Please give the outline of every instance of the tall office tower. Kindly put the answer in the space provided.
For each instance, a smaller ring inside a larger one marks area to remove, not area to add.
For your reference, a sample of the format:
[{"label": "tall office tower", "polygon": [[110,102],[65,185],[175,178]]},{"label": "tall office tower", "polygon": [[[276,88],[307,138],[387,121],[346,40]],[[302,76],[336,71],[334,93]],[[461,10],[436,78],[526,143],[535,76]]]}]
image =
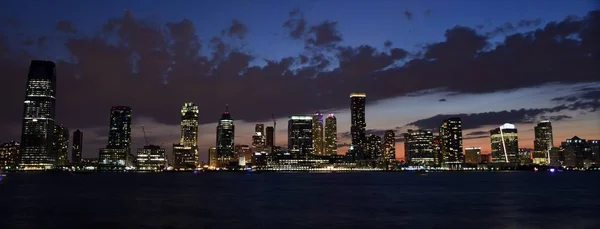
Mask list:
[{"label": "tall office tower", "polygon": [[266,146],[271,148],[274,147],[274,128],[271,126],[267,126],[266,129]]},{"label": "tall office tower", "polygon": [[437,135],[439,136],[434,136],[432,144],[433,144],[433,148],[434,164],[437,166],[441,166],[443,162],[443,156],[441,148],[441,136]]},{"label": "tall office tower", "polygon": [[495,163],[518,163],[518,135],[516,127],[513,124],[507,123],[499,127],[490,131],[492,162]]},{"label": "tall office tower", "polygon": [[32,170],[49,169],[56,165],[56,156],[53,149],[54,137],[55,114],[56,76],[55,64],[51,61],[33,60],[30,65],[26,87],[26,93],[24,103],[21,142],[19,157],[19,164],[21,169]]},{"label": "tall office tower", "polygon": [[73,134],[73,139],[71,155],[71,160],[72,164],[78,164],[81,162],[82,154],[83,138],[83,134],[78,128]]},{"label": "tall office tower", "polygon": [[384,134],[382,151],[383,149],[383,156],[389,164],[390,163],[396,162],[395,141],[395,134],[394,130],[387,130]]},{"label": "tall office tower", "polygon": [[468,147],[470,148],[465,148],[465,163],[472,164],[477,164],[481,162],[481,147]]},{"label": "tall office tower", "polygon": [[129,156],[131,153],[131,116],[132,112],[131,108],[124,106],[115,106],[111,108],[109,135],[107,147],[99,150],[99,154],[98,169],[102,171],[123,171],[129,164]]},{"label": "tall office tower", "polygon": [[383,156],[381,148],[382,142],[381,137],[376,135],[370,134],[367,138],[367,140],[365,146],[365,159],[381,162],[383,158]]},{"label": "tall office tower", "polygon": [[313,153],[312,116],[302,116],[298,115],[296,116],[291,116],[288,122],[288,148],[289,152],[293,154],[304,155],[309,155]]},{"label": "tall office tower", "polygon": [[405,152],[405,156],[408,163],[420,165],[434,165],[434,158],[433,133],[429,130],[415,130],[409,129],[404,135]]},{"label": "tall office tower", "polygon": [[313,154],[319,155],[323,155],[324,153],[324,122],[322,113],[318,112],[317,112],[313,115],[312,124],[312,130],[313,150]]},{"label": "tall office tower", "polygon": [[181,135],[179,144],[173,144],[173,168],[176,170],[190,170],[195,168],[199,165],[198,139],[199,111],[198,106],[193,103],[189,102],[183,104],[181,111]]},{"label": "tall office tower", "polygon": [[69,164],[68,158],[69,140],[69,130],[65,127],[62,125],[55,125],[54,132],[55,139],[54,141],[53,150],[54,150],[57,157],[56,165],[59,166],[65,166]]},{"label": "tall office tower", "polygon": [[443,163],[463,163],[464,161],[463,149],[462,140],[462,124],[461,119],[457,117],[455,117],[444,120],[440,128],[439,136],[441,137],[441,147],[443,159]]},{"label": "tall office tower", "polygon": [[538,164],[545,165],[549,164],[550,160],[550,150],[553,146],[553,134],[551,122],[546,120],[539,123],[534,127],[534,137],[535,135],[534,143],[534,150],[532,154],[534,164]]},{"label": "tall office tower", "polygon": [[217,158],[216,149],[215,147],[210,147],[208,153],[209,167],[214,168],[218,167],[218,162]]},{"label": "tall office tower", "polygon": [[155,145],[147,145],[137,150],[136,162],[137,170],[144,171],[161,171],[165,170],[168,164],[166,156],[166,152],[165,149]]},{"label": "tall office tower", "polygon": [[216,146],[217,144],[217,155],[220,166],[227,164],[233,160],[235,152],[234,149],[235,144],[235,140],[234,123],[226,105],[226,110],[222,115],[217,127]]},{"label": "tall office tower", "polygon": [[366,139],[366,122],[365,117],[366,93],[351,93],[350,96],[351,107],[350,105],[351,113],[351,157],[355,160],[357,156],[361,158],[364,151],[364,146]]},{"label": "tall office tower", "polygon": [[333,114],[329,114],[325,121],[325,154],[328,155],[337,155],[337,122],[336,118]]},{"label": "tall office tower", "polygon": [[264,133],[265,127],[264,129],[264,124],[256,124],[255,127],[255,132],[253,136],[252,137],[252,146],[255,152],[260,152],[264,151],[266,141],[265,136],[265,131]]},{"label": "tall office tower", "polygon": [[5,169],[16,169],[17,164],[18,160],[18,156],[20,148],[20,143],[13,141],[10,142],[1,144],[0,147],[0,170]]}]

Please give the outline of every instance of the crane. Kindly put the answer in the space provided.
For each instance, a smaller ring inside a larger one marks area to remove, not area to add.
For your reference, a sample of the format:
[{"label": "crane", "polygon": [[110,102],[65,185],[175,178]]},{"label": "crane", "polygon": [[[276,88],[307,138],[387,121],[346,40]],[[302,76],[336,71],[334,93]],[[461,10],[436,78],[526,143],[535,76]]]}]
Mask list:
[{"label": "crane", "polygon": [[148,141],[146,135],[145,129],[143,125],[141,125],[144,136],[144,138],[147,146],[148,144],[149,146]]}]

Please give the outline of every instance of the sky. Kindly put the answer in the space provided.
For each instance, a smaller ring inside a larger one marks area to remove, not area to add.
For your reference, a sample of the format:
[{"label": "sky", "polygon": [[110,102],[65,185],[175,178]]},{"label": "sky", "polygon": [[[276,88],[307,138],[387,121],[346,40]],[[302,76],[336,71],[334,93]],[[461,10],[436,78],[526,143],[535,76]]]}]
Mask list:
[{"label": "sky", "polygon": [[144,143],[141,125],[145,127],[150,143],[169,148],[179,140],[179,111],[184,102],[192,101],[200,106],[199,144],[202,159],[206,160],[207,149],[215,145],[216,124],[227,103],[236,122],[236,144],[250,144],[255,123],[272,124],[271,115],[277,116],[277,145],[287,146],[287,118],[293,114],[334,113],[338,119],[338,153],[345,153],[349,141],[349,92],[363,92],[367,94],[366,116],[368,133],[382,135],[385,130],[395,130],[397,137],[397,158],[404,159],[402,135],[407,129],[437,129],[444,118],[457,116],[463,119],[464,147],[482,147],[483,152],[489,152],[489,130],[507,122],[517,124],[521,148],[532,147],[534,123],[547,119],[553,122],[555,144],[576,135],[586,139],[600,139],[600,14],[598,1],[584,0],[479,1],[463,0],[402,1],[384,0],[374,1],[342,0],[278,1],[265,0],[195,1],[181,0],[174,2],[151,0],[115,1],[0,1],[0,64],[3,70],[0,80],[6,88],[0,91],[3,108],[0,114],[0,141],[19,140],[27,69],[31,59],[48,59],[56,62],[58,83],[56,120],[73,131],[80,128],[84,133],[83,157],[97,157],[98,149],[106,145],[110,106],[127,105],[133,108],[133,148],[143,147]]}]

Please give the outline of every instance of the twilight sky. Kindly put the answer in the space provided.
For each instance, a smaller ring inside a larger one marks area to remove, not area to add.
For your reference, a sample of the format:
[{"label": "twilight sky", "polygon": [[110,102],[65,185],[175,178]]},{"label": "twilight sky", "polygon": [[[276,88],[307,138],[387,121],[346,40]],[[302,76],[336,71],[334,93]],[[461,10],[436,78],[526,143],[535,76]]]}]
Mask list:
[{"label": "twilight sky", "polygon": [[[72,130],[81,129],[84,133],[84,157],[97,157],[98,149],[107,143],[109,113],[111,105],[127,105],[133,108],[133,149],[144,145],[141,125],[145,126],[150,142],[169,149],[179,138],[179,109],[184,102],[191,101],[199,105],[201,123],[199,140],[201,159],[206,160],[207,149],[215,144],[216,123],[227,104],[236,124],[236,143],[249,144],[255,123],[273,124],[270,119],[272,113],[278,118],[277,144],[286,146],[287,116],[294,114],[335,113],[338,118],[339,154],[346,151],[345,143],[349,143],[349,93],[355,91],[367,92],[367,128],[369,133],[381,134],[387,129],[395,129],[397,137],[410,128],[437,128],[445,117],[458,116],[463,119],[464,147],[478,146],[489,152],[489,130],[506,122],[515,123],[519,131],[520,147],[532,147],[534,122],[544,119],[553,120],[555,144],[576,135],[586,139],[600,139],[600,14],[598,1],[586,0],[475,1],[467,0],[398,1],[318,0],[299,1],[251,0],[160,1],[156,0],[106,1],[23,1],[9,0],[0,2],[0,65],[2,69],[0,96],[3,108],[0,113],[0,141],[19,140],[27,68],[31,59],[48,59],[57,62],[58,87],[56,120]],[[404,158],[403,145],[399,137],[397,158]]]}]

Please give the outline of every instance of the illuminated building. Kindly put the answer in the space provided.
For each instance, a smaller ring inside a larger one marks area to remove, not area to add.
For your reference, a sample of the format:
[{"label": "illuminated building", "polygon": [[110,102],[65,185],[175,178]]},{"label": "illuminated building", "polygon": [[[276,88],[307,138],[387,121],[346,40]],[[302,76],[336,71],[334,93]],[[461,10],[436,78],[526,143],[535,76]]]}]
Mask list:
[{"label": "illuminated building", "polygon": [[588,146],[587,141],[576,136],[572,138],[568,139],[561,143],[562,152],[564,160],[563,161],[563,165],[569,167],[584,167],[584,164],[588,164],[593,161],[591,149]]},{"label": "illuminated building", "polygon": [[17,165],[19,151],[20,149],[20,143],[13,141],[10,142],[1,144],[0,147],[0,170],[5,169],[15,169]]},{"label": "illuminated building", "polygon": [[549,151],[553,146],[553,135],[552,126],[550,121],[543,121],[539,123],[534,127],[534,133],[535,137],[534,142],[534,150],[532,154],[533,158],[533,163],[536,164],[545,165],[549,164],[550,159],[550,155]]},{"label": "illuminated building", "polygon": [[312,118],[311,116],[303,116],[297,115],[295,116],[291,116],[288,122],[288,149],[291,154],[308,155],[312,154],[313,151]]},{"label": "illuminated building", "polygon": [[592,160],[596,163],[594,164],[600,164],[600,140],[588,140],[588,146],[590,150],[592,156]]},{"label": "illuminated building", "polygon": [[98,168],[101,171],[123,171],[129,164],[129,157],[131,153],[131,116],[132,112],[131,108],[124,106],[115,106],[111,108],[109,135],[108,138],[108,144],[105,149],[100,149],[99,155]]},{"label": "illuminated building", "polygon": [[564,159],[562,155],[562,149],[558,147],[552,147],[549,152],[550,154],[550,166],[561,166]]},{"label": "illuminated building", "polygon": [[211,147],[208,152],[209,166],[213,168],[219,167],[218,166],[218,162],[217,158],[216,149],[215,147]]},{"label": "illuminated building", "polygon": [[528,148],[519,148],[518,151],[518,156],[519,164],[522,165],[528,165],[532,164],[532,158],[531,160],[532,154],[532,149]]},{"label": "illuminated building", "polygon": [[404,135],[405,152],[405,156],[408,163],[412,164],[421,165],[434,165],[434,154],[433,137],[433,133],[429,130],[415,130],[409,129]]},{"label": "illuminated building", "polygon": [[469,148],[465,148],[465,163],[472,164],[477,164],[481,162],[481,147],[471,147]]},{"label": "illuminated building", "polygon": [[363,158],[364,146],[366,139],[366,123],[365,116],[366,94],[364,93],[350,93],[351,127],[351,155],[352,159]]},{"label": "illuminated building", "polygon": [[270,126],[267,126],[266,129],[266,146],[270,148],[273,148],[274,146],[274,127]]},{"label": "illuminated building", "polygon": [[255,133],[252,137],[252,147],[254,148],[255,152],[260,152],[264,150],[265,146],[265,131],[264,124],[256,124],[255,129]]},{"label": "illuminated building", "polygon": [[513,124],[507,123],[499,127],[490,131],[491,148],[492,160],[493,163],[518,163],[518,135],[516,127]]},{"label": "illuminated building", "polygon": [[[251,147],[247,145],[235,145],[236,159],[237,157],[238,162],[240,162],[239,165],[243,166],[247,163],[252,163],[252,157],[254,152],[253,151],[253,147]],[[245,163],[241,163],[242,160]]]},{"label": "illuminated building", "polygon": [[55,64],[51,61],[37,60],[33,60],[30,65],[26,87],[24,106],[19,158],[19,165],[22,169],[33,170],[49,169],[55,166],[57,157],[53,149],[54,137],[55,116],[56,74]]},{"label": "illuminated building", "polygon": [[80,130],[76,130],[73,134],[72,153],[71,151],[72,156],[71,161],[74,164],[78,164],[81,162],[83,146],[83,134]]},{"label": "illuminated building", "polygon": [[329,114],[327,118],[325,120],[325,131],[324,129],[325,134],[324,139],[325,137],[325,146],[324,146],[326,155],[337,155],[337,120],[334,114]]},{"label": "illuminated building", "polygon": [[176,170],[187,170],[197,168],[199,161],[199,155],[197,143],[198,135],[198,124],[199,110],[196,104],[189,102],[183,104],[181,111],[181,135],[179,144],[173,144],[173,168]]},{"label": "illuminated building", "polygon": [[323,136],[324,132],[324,122],[322,113],[318,112],[317,112],[313,115],[312,120],[312,132],[313,150],[313,154],[319,155],[323,155],[324,153],[324,140]]},{"label": "illuminated building", "polygon": [[137,167],[135,168],[140,171],[163,171],[167,166],[167,161],[165,149],[159,147],[155,145],[148,145],[137,150],[136,163]]},{"label": "illuminated building", "polygon": [[381,147],[382,145],[382,141],[381,137],[376,135],[370,134],[367,138],[367,140],[365,146],[364,155],[366,156],[362,159],[368,160],[372,162],[371,165],[374,163],[382,167],[385,163],[385,159],[383,156]]},{"label": "illuminated building", "polygon": [[441,150],[443,158],[443,163],[447,164],[452,163],[462,163],[464,160],[463,150],[462,135],[462,122],[460,118],[455,117],[444,120],[440,128],[439,134],[441,142]]},{"label": "illuminated building", "polygon": [[68,156],[69,144],[69,130],[65,127],[61,125],[55,125],[54,132],[54,139],[53,150],[56,152],[53,154],[57,155],[57,159],[56,164],[58,166],[65,166],[69,164]]},{"label": "illuminated building", "polygon": [[394,130],[387,130],[384,134],[382,150],[383,150],[383,157],[388,161],[386,162],[391,163],[396,162],[395,143],[395,134]]},{"label": "illuminated building", "polygon": [[234,123],[229,112],[227,106],[225,111],[222,115],[217,127],[216,147],[219,166],[228,165],[233,160],[234,156],[235,136]]},{"label": "illuminated building", "polygon": [[441,138],[438,134],[438,136],[434,136],[433,139],[432,143],[433,145],[433,150],[434,164],[437,166],[441,166],[443,161],[443,157],[441,148],[442,140],[441,142]]}]

